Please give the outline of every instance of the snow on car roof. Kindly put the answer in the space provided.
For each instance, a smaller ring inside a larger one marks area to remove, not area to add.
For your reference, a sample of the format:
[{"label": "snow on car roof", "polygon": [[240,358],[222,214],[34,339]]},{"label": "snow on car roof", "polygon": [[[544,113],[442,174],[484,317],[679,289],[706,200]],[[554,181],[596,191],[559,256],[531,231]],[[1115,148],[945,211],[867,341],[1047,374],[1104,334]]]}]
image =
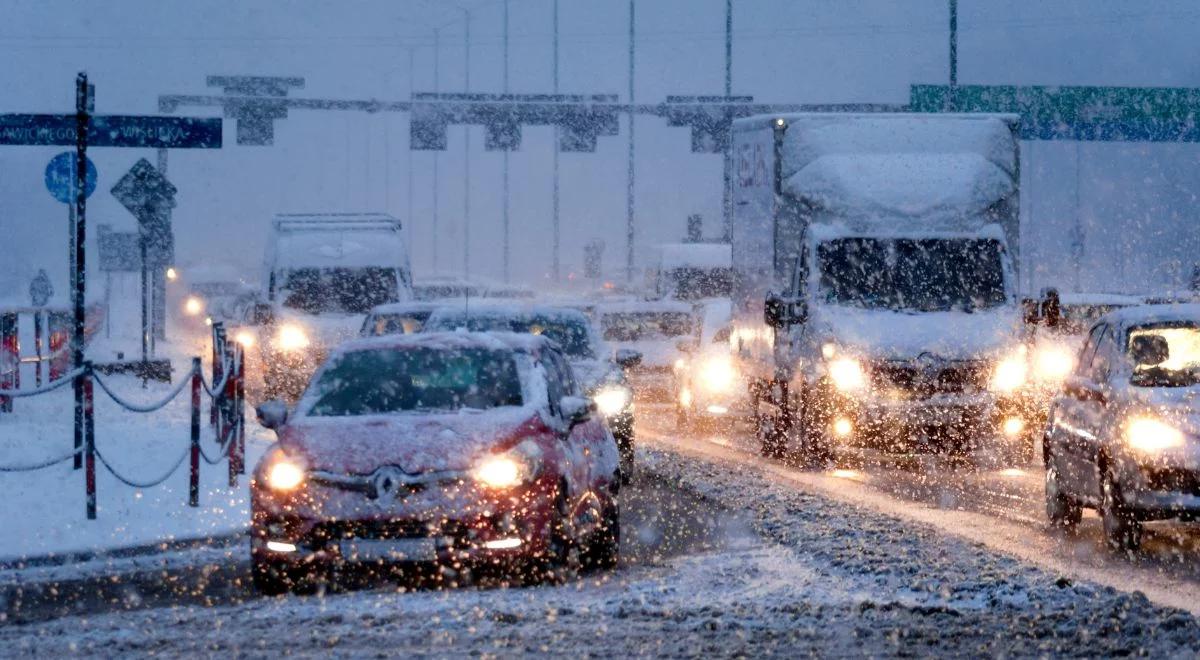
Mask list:
[{"label": "snow on car roof", "polygon": [[448,303],[442,302],[428,301],[430,302],[408,302],[390,303],[374,307],[370,311],[371,314],[400,314],[413,312],[432,311],[437,309],[446,305]]},{"label": "snow on car roof", "polygon": [[536,316],[576,321],[587,324],[588,316],[579,309],[563,306],[528,304],[519,304],[483,301],[472,301],[468,308],[465,304],[441,305],[434,313],[431,322],[435,319],[477,317],[529,317]]},{"label": "snow on car roof", "polygon": [[693,304],[671,300],[662,300],[646,301],[632,301],[598,304],[596,308],[597,314],[622,313],[655,313],[674,312],[692,314],[694,310]]},{"label": "snow on car roof", "polygon": [[536,352],[554,344],[549,338],[527,333],[495,332],[464,332],[454,331],[388,335],[350,340],[340,345],[336,352],[340,354],[364,350],[375,350],[421,348],[429,348],[437,350],[454,350],[475,349],[508,350],[523,352]]},{"label": "snow on car roof", "polygon": [[1167,304],[1139,305],[1126,307],[1110,312],[1099,320],[1125,327],[1155,323],[1179,321],[1187,321],[1200,323],[1200,304],[1196,303],[1186,304]]},{"label": "snow on car roof", "polygon": [[1120,305],[1125,306],[1142,304],[1144,300],[1137,296],[1122,294],[1091,292],[1060,292],[1060,302],[1065,305]]}]

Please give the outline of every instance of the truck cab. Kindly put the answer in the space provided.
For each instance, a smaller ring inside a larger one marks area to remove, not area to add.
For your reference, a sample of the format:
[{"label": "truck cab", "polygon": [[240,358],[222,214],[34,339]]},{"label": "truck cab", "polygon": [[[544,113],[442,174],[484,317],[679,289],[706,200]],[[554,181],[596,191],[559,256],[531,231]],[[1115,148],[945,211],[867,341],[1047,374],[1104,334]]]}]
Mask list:
[{"label": "truck cab", "polygon": [[1016,276],[1018,149],[1014,118],[992,115],[804,114],[739,120],[734,126],[736,180],[733,243],[735,277],[733,347],[739,370],[749,389],[765,455],[797,452],[820,459],[845,446],[869,446],[895,451],[931,450],[965,452],[987,442],[1026,443],[1031,430],[1024,409],[1028,357]]}]

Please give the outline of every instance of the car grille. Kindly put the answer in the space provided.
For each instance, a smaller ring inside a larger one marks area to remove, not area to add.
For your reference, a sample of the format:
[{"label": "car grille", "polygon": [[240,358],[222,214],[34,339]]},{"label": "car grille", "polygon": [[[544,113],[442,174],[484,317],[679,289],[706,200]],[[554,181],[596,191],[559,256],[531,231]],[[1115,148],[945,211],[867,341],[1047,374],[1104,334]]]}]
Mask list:
[{"label": "car grille", "polygon": [[986,386],[988,370],[986,362],[977,361],[924,362],[914,361],[889,361],[876,363],[871,366],[872,385],[877,389],[894,392],[908,398],[928,398],[941,394],[967,394],[982,391]]},{"label": "car grille", "polygon": [[335,542],[342,539],[395,539],[421,537],[442,536],[461,538],[465,536],[466,528],[460,524],[451,522],[440,524],[434,524],[417,521],[338,521],[320,523],[312,531],[314,541]]}]

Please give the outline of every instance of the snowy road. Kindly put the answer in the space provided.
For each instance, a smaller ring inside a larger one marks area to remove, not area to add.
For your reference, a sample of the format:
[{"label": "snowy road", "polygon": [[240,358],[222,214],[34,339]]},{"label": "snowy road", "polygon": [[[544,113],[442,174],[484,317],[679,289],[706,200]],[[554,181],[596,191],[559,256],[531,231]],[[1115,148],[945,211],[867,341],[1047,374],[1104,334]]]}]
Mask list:
[{"label": "snowy road", "polygon": [[729,458],[762,466],[776,477],[808,492],[818,493],[858,506],[865,506],[917,522],[926,523],[1076,579],[1086,579],[1127,591],[1142,591],[1155,602],[1200,614],[1200,604],[1194,596],[1200,592],[1200,526],[1168,522],[1147,524],[1142,550],[1132,556],[1113,553],[1106,547],[1097,515],[1087,510],[1076,534],[1062,534],[1047,527],[1044,510],[1043,472],[1040,461],[1017,467],[996,456],[980,453],[965,460],[933,455],[894,456],[872,451],[842,451],[837,462],[842,468],[819,472],[794,469],[758,456],[758,443],[748,430],[704,431],[682,439],[675,430],[672,415],[643,415],[649,422],[640,427],[641,437],[656,445],[707,457]]},{"label": "snowy road", "polygon": [[[617,571],[584,575],[564,585],[517,589],[484,586],[438,591],[410,581],[317,595],[261,599],[247,588],[244,542],[70,567],[47,568],[0,576],[6,624],[0,626],[0,648],[8,655],[248,655],[512,655],[516,654],[592,656],[779,655],[1096,655],[1142,651],[1165,657],[1195,654],[1200,627],[1190,614],[1056,570],[1048,570],[938,529],[939,522],[910,517],[899,498],[852,480],[802,473],[703,438],[680,438],[645,424],[641,475],[625,493],[623,564]],[[868,500],[847,503],[856,490],[869,491],[889,506]],[[833,479],[827,493],[815,487]],[[671,416],[643,414],[649,420]]]}]

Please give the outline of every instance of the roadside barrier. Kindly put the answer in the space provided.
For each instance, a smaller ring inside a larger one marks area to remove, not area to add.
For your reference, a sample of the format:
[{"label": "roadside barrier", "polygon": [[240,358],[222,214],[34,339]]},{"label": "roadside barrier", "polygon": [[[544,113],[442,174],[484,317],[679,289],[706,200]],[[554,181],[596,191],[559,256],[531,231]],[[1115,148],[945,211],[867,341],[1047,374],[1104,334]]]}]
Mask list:
[{"label": "roadside barrier", "polygon": [[[228,462],[228,486],[237,487],[239,474],[245,474],[245,426],[244,349],[239,343],[226,341],[222,327],[220,333],[214,332],[214,340],[221,339],[214,347],[213,382],[205,383],[200,357],[193,357],[187,373],[174,385],[166,396],[149,403],[135,403],[118,394],[88,362],[48,383],[32,389],[0,388],[0,402],[46,394],[81,379],[84,398],[82,446],[60,456],[29,464],[0,465],[0,473],[27,472],[45,469],[73,459],[84,468],[87,519],[96,519],[96,459],[106,471],[126,486],[141,489],[152,488],[165,482],[188,460],[188,506],[198,507],[201,460],[210,465]],[[151,479],[139,479],[119,471],[96,444],[95,432],[94,389],[95,385],[124,410],[139,414],[151,414],[164,408],[188,389],[190,396],[189,443],[167,471]],[[202,394],[207,395],[218,447],[215,456],[210,456],[200,443]]]}]

